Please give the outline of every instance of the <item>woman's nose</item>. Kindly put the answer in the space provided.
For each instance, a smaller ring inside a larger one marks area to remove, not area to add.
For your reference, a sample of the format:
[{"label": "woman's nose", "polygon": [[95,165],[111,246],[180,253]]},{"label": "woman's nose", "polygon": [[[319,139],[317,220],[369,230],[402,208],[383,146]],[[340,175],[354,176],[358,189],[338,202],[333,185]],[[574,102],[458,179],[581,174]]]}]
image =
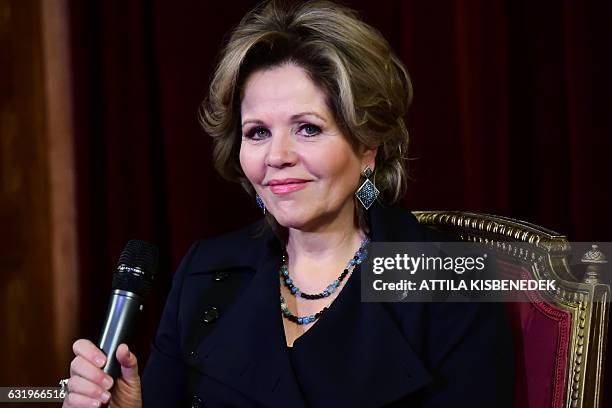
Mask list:
[{"label": "woman's nose", "polygon": [[269,149],[267,153],[266,164],[272,167],[283,167],[295,164],[297,156],[294,147],[294,142],[290,135],[286,134],[277,134],[272,136],[269,145],[268,143]]}]

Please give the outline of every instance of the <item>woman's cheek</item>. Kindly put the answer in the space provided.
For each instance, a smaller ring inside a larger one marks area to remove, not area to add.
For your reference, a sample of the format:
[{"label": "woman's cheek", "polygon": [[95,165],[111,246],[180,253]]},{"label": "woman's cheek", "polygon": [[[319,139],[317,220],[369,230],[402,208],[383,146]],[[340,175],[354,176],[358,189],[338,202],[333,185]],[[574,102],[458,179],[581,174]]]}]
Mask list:
[{"label": "woman's cheek", "polygon": [[253,152],[247,147],[243,145],[240,150],[239,159],[241,167],[245,175],[254,185],[257,181],[257,164]]}]

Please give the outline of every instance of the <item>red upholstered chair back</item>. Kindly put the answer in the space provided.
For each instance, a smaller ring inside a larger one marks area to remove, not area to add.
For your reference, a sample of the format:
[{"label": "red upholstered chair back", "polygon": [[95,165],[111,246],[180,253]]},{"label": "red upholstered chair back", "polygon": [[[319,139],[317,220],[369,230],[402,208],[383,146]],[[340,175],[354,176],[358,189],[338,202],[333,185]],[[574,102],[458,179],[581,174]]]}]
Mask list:
[{"label": "red upholstered chair back", "polygon": [[421,223],[454,235],[461,240],[480,243],[495,251],[500,273],[507,278],[538,279],[554,279],[557,283],[557,290],[549,292],[523,291],[523,301],[505,303],[512,328],[516,362],[515,408],[565,407],[602,407],[601,395],[610,293],[610,287],[597,281],[597,263],[593,264],[587,277],[579,281],[568,266],[569,244],[564,236],[538,226],[514,219],[484,214],[446,211],[415,211],[415,215]]}]

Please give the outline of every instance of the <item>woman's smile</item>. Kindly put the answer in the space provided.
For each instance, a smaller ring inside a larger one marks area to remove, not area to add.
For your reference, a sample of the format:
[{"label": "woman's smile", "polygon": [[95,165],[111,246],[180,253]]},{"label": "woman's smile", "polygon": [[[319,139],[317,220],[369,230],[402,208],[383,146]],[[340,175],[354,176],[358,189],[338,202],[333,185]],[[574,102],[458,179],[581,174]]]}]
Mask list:
[{"label": "woman's smile", "polygon": [[273,179],[264,185],[269,186],[273,194],[280,195],[285,195],[290,193],[296,191],[300,190],[306,187],[309,180],[294,178],[287,178],[285,179]]},{"label": "woman's smile", "polygon": [[300,182],[294,182],[282,184],[270,185],[270,189],[274,194],[279,195],[283,195],[291,193],[302,189],[306,187],[308,182],[306,181],[302,181]]}]

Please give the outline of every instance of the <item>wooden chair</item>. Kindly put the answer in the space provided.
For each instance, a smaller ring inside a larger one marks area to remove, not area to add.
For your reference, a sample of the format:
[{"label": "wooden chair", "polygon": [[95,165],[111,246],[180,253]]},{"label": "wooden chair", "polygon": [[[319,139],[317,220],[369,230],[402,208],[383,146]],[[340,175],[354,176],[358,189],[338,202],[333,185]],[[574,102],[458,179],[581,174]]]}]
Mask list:
[{"label": "wooden chair", "polygon": [[527,302],[506,303],[509,318],[513,329],[517,371],[515,391],[515,406],[523,408],[601,407],[603,375],[610,293],[610,287],[600,282],[599,276],[606,257],[595,247],[582,257],[582,262],[586,264],[585,278],[577,279],[577,272],[569,267],[570,245],[565,236],[529,223],[510,218],[476,213],[444,211],[414,211],[420,223],[456,236],[459,240],[480,243],[494,250],[505,273],[535,279],[554,279],[558,282],[556,290],[536,295],[526,292]]}]

